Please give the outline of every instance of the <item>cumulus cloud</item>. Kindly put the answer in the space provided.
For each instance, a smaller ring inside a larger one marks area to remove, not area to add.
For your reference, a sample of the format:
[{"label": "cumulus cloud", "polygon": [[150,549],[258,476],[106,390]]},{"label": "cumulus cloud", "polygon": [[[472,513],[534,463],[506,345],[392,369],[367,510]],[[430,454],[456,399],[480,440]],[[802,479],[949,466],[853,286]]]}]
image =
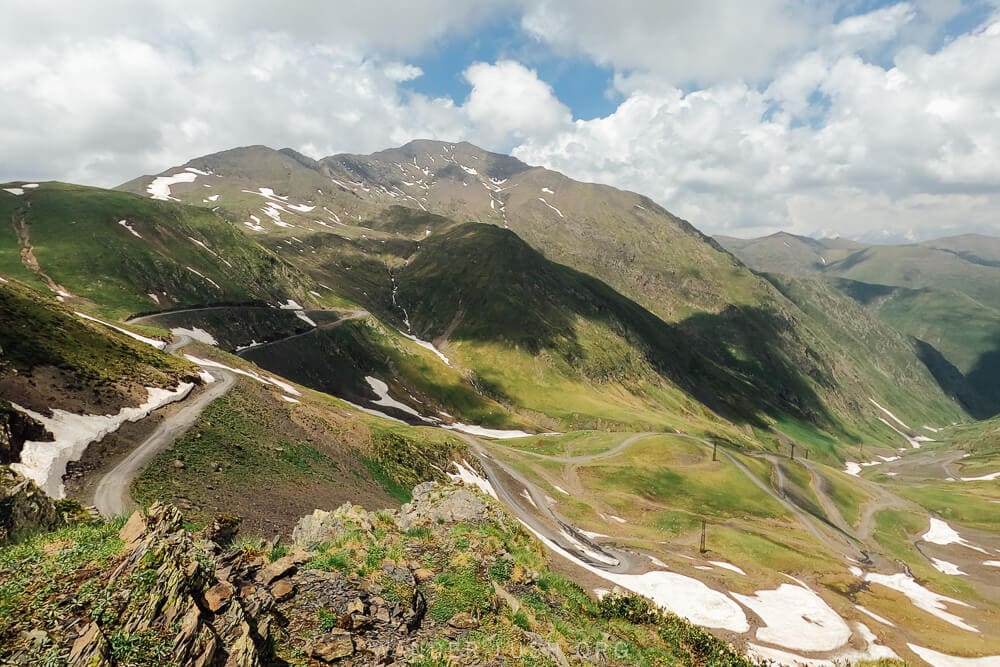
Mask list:
[{"label": "cumulus cloud", "polygon": [[[851,235],[884,228],[919,236],[969,229],[998,231],[995,213],[1000,202],[1000,70],[987,65],[1000,61],[1000,17],[996,13],[968,33],[941,40],[941,28],[969,8],[959,0],[912,0],[858,14],[830,3],[790,0],[684,2],[636,0],[625,9],[595,0],[467,3],[438,0],[418,4],[379,0],[352,6],[296,0],[279,11],[260,0],[219,0],[186,12],[163,0],[144,3],[141,17],[129,0],[104,0],[87,3],[53,0],[43,8],[26,2],[7,8],[0,26],[0,146],[0,180],[53,178],[107,186],[236,145],[289,146],[316,157],[337,152],[369,152],[422,137],[469,141],[577,176],[643,192],[707,231],[746,235],[786,229],[802,233],[833,231]],[[454,99],[411,92],[425,73],[413,63],[418,55],[511,15],[534,46],[519,59],[501,47],[492,61],[461,64],[468,93]],[[540,50],[552,57],[582,57],[611,68],[621,104],[606,117],[574,122],[570,109],[527,59]]]},{"label": "cumulus cloud", "polygon": [[568,125],[571,119],[570,110],[557,99],[551,87],[539,79],[537,73],[514,61],[504,60],[494,64],[476,63],[465,70],[465,78],[473,88],[463,108],[469,119],[476,126],[478,136],[490,147],[502,145],[512,140],[521,141],[537,136],[549,137],[556,131]]}]

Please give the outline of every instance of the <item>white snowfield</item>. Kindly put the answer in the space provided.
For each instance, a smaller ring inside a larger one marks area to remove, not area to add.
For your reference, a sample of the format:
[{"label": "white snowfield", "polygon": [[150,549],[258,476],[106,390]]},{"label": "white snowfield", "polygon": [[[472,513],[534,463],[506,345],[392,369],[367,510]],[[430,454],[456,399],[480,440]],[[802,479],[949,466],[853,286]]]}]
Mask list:
[{"label": "white snowfield", "polygon": [[855,476],[859,476],[862,470],[861,465],[856,462],[848,461],[845,464],[845,468],[844,472],[850,475]]},{"label": "white snowfield", "polygon": [[708,561],[713,565],[717,566],[717,567],[729,570],[744,576],[746,575],[745,571],[737,566],[727,562],[723,561]]},{"label": "white snowfield", "polygon": [[866,647],[863,651],[848,647],[838,652],[836,656],[836,662],[829,659],[811,659],[800,656],[793,653],[751,643],[748,644],[752,655],[772,661],[777,665],[782,665],[798,667],[828,667],[833,664],[845,664],[860,661],[872,661],[882,659],[895,659],[899,656],[891,649],[877,643],[878,639],[870,629],[862,623],[856,621],[854,625],[857,635],[864,640]]},{"label": "white snowfield", "polygon": [[303,307],[295,301],[291,299],[287,299],[285,303],[278,306],[283,310],[303,310]]},{"label": "white snowfield", "polygon": [[911,577],[904,573],[899,573],[892,575],[887,575],[876,573],[868,573],[864,579],[869,582],[879,584],[897,591],[905,595],[917,607],[961,629],[977,633],[978,629],[968,624],[960,617],[947,611],[946,603],[966,607],[971,606],[962,601],[935,593],[920,585]]},{"label": "white snowfield", "polygon": [[211,333],[199,328],[189,328],[176,327],[170,329],[171,334],[178,336],[186,336],[194,340],[210,345],[217,345],[217,341]]},{"label": "white snowfield", "polygon": [[98,323],[124,334],[134,339],[150,345],[160,350],[165,350],[167,343],[163,341],[146,337],[109,323],[80,312],[74,312],[75,315],[84,319]]},{"label": "white snowfield", "polygon": [[456,422],[452,424],[442,424],[441,428],[463,432],[472,435],[498,439],[515,438],[530,437],[535,434],[528,433],[520,430],[509,430],[495,429],[474,425],[470,425],[460,422]]},{"label": "white snowfield", "polygon": [[1000,656],[989,656],[977,658],[971,658],[952,656],[944,654],[910,643],[906,645],[916,654],[921,658],[934,667],[997,667],[1000,663]]},{"label": "white snowfield", "polygon": [[179,201],[171,195],[170,186],[181,183],[191,183],[195,181],[199,174],[189,171],[183,171],[170,176],[161,176],[154,178],[152,182],[147,186],[147,191],[151,196],[151,198],[164,201]]},{"label": "white snowfield", "polygon": [[262,384],[267,385],[274,386],[282,390],[286,393],[297,397],[303,395],[296,388],[289,384],[276,378],[264,376],[255,372],[239,369],[208,359],[199,358],[189,354],[183,356],[188,360],[203,367],[224,369],[236,374],[251,378]]},{"label": "white snowfield", "polygon": [[561,211],[556,207],[548,203],[545,198],[539,197],[537,199],[547,207],[552,210],[559,215],[560,219],[565,217]]},{"label": "white snowfield", "polygon": [[933,517],[930,520],[930,526],[927,532],[920,537],[924,541],[940,545],[957,544],[982,553],[989,554],[986,550],[971,543],[963,538],[946,522]]},{"label": "white snowfield", "polygon": [[987,481],[992,481],[1000,477],[1000,471],[976,477],[963,477],[959,479],[964,482]]},{"label": "white snowfield", "polygon": [[412,341],[418,345],[432,352],[444,363],[451,367],[451,363],[448,357],[447,357],[430,342],[417,338],[417,337],[400,331],[399,333],[404,337]]},{"label": "white snowfield", "polygon": [[499,499],[492,485],[488,480],[477,473],[465,459],[461,462],[453,461],[450,465],[455,467],[458,473],[444,472],[452,482],[456,482],[460,481],[464,484],[477,487],[479,490],[495,499]]},{"label": "white snowfield", "polygon": [[933,567],[944,574],[960,576],[966,574],[956,565],[947,561],[931,557],[931,560]]},{"label": "white snowfield", "polygon": [[11,194],[16,196],[20,196],[24,194],[23,188],[19,187],[12,187],[10,188],[3,188],[3,190]]},{"label": "white snowfield", "polygon": [[386,383],[378,379],[371,376],[366,376],[365,380],[373,391],[378,396],[378,400],[370,401],[375,405],[393,408],[416,417],[425,422],[429,421],[414,409],[409,406],[394,399],[389,395],[389,389]]},{"label": "white snowfield", "polygon": [[317,327],[317,324],[302,311],[297,309],[294,313],[297,318],[308,324],[313,327]]},{"label": "white snowfield", "polygon": [[881,405],[872,398],[869,398],[869,401],[903,428],[910,429],[908,425],[902,421],[891,412],[887,409]]},{"label": "white snowfield", "polygon": [[758,629],[756,636],[758,640],[790,649],[814,652],[835,650],[846,644],[851,636],[851,630],[845,621],[814,592],[804,587],[785,583],[773,590],[758,591],[752,596],[732,593],[734,597],[761,617],[766,625]]},{"label": "white snowfield", "polygon": [[723,593],[713,590],[698,580],[675,573],[657,570],[637,575],[608,572],[578,558],[523,522],[524,526],[550,549],[579,566],[612,583],[639,594],[647,596],[660,606],[698,625],[740,633],[748,631],[750,627],[745,614],[737,603]]},{"label": "white snowfield", "polygon": [[100,440],[126,422],[133,422],[147,417],[153,410],[186,397],[195,385],[189,383],[180,383],[175,390],[147,387],[147,401],[136,407],[127,407],[112,415],[81,415],[58,409],[52,409],[52,416],[48,417],[12,403],[13,407],[41,423],[53,435],[54,441],[50,442],[29,441],[24,443],[20,463],[12,464],[12,468],[34,481],[50,496],[57,499],[65,497],[62,479],[68,462],[79,460],[90,443]]}]

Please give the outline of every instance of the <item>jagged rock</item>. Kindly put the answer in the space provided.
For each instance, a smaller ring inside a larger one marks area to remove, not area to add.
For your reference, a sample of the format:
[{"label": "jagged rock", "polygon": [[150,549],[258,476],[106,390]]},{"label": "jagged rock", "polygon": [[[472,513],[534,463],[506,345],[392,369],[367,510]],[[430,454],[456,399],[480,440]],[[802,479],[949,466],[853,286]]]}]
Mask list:
[{"label": "jagged rock", "polygon": [[355,650],[351,632],[335,629],[316,638],[310,648],[310,655],[324,662],[330,663],[342,658],[353,655]]},{"label": "jagged rock", "polygon": [[212,612],[217,612],[228,604],[235,592],[233,585],[226,581],[221,581],[206,591],[204,596],[206,605]]},{"label": "jagged rock", "polygon": [[333,513],[317,509],[310,515],[302,517],[293,529],[292,534],[293,543],[308,549],[312,549],[344,530],[344,525]]},{"label": "jagged rock", "polygon": [[295,585],[287,579],[280,579],[271,586],[271,593],[276,601],[283,601],[293,596],[295,592]]},{"label": "jagged rock", "polygon": [[67,664],[71,667],[87,667],[108,664],[108,656],[109,646],[106,638],[96,623],[91,623],[72,645]]},{"label": "jagged rock", "polygon": [[448,621],[448,625],[457,629],[473,629],[479,626],[479,622],[468,612],[460,612],[452,616]]},{"label": "jagged rock", "polygon": [[365,610],[365,604],[360,598],[356,598],[349,603],[346,610],[348,614],[364,614]]},{"label": "jagged rock", "polygon": [[416,581],[413,574],[408,568],[398,567],[393,564],[386,564],[383,568],[389,578],[401,584],[411,587],[416,586]]},{"label": "jagged rock", "polygon": [[412,573],[418,583],[423,583],[431,580],[435,577],[434,572],[426,568],[418,568]]},{"label": "jagged rock", "polygon": [[262,584],[269,585],[278,579],[295,572],[297,568],[295,561],[291,556],[285,556],[269,564],[258,573],[257,578]]},{"label": "jagged rock", "polygon": [[479,495],[469,489],[453,487],[441,487],[432,481],[415,486],[411,502],[403,505],[396,520],[400,529],[405,531],[415,527],[427,525],[431,526],[459,522],[481,522],[489,516],[490,508]]},{"label": "jagged rock", "polygon": [[46,430],[42,424],[17,410],[8,401],[0,401],[0,464],[7,464],[19,462],[24,443],[28,441],[52,441],[52,436]]},{"label": "jagged rock", "polygon": [[201,537],[207,540],[214,542],[222,547],[228,547],[232,542],[238,532],[241,521],[240,517],[226,513],[220,513],[215,516],[211,524],[201,533]]},{"label": "jagged rock", "polygon": [[54,529],[68,522],[68,518],[58,507],[55,501],[50,498],[32,481],[6,466],[0,465],[0,545],[7,543],[11,538],[20,533]]}]

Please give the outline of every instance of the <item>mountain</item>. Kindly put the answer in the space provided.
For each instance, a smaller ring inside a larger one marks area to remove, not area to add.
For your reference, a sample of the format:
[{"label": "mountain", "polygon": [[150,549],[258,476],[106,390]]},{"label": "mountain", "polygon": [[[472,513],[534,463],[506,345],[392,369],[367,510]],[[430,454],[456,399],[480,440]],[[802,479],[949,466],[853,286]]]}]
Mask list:
[{"label": "mountain", "polygon": [[1000,413],[1000,249],[1000,239],[979,235],[967,235],[898,246],[865,246],[852,242],[817,240],[782,233],[753,240],[723,238],[719,241],[756,271],[794,276],[822,276],[840,291],[878,313],[883,320],[914,340],[922,357],[948,393],[959,398],[968,411],[976,417],[986,417]]},{"label": "mountain", "polygon": [[[137,505],[155,508],[133,520],[165,535],[183,562],[205,565],[183,595],[199,612],[184,628],[213,635],[221,652],[233,651],[228,614],[260,613],[273,598],[284,621],[250,642],[303,658],[348,647],[359,664],[396,635],[387,625],[426,604],[433,631],[408,643],[415,651],[454,650],[477,622],[485,638],[591,641],[584,628],[624,639],[622,664],[729,661],[726,649],[649,610],[653,603],[704,627],[740,650],[781,663],[926,657],[928,650],[970,657],[1000,654],[993,628],[999,613],[989,564],[962,544],[999,550],[993,458],[960,458],[981,433],[957,400],[975,387],[937,348],[898,329],[875,305],[880,297],[934,288],[870,284],[818,270],[870,249],[839,240],[771,239],[772,246],[797,248],[798,275],[755,272],[716,242],[637,194],[585,183],[465,144],[414,142],[369,156],[344,155],[314,160],[291,151],[251,147],[210,155],[108,192],[56,183],[11,184],[0,192],[10,223],[0,275],[34,307],[114,340],[122,336],[181,375],[155,389],[192,385],[185,397],[115,429],[92,429],[86,446],[43,483],[111,517]],[[80,543],[113,600],[89,606],[92,583],[80,595],[78,652],[88,659],[105,651],[151,651],[164,660],[157,618],[139,638],[117,623],[150,593],[175,570],[144,572],[141,554],[120,548],[143,532],[137,524],[117,539],[115,522],[21,542],[0,555],[5,576],[38,555],[39,568],[78,567],[61,545]],[[237,514],[249,539],[209,561],[183,548],[191,539],[161,502],[175,504],[192,524],[225,533]],[[0,645],[34,651],[11,618],[54,617],[45,588],[0,599]],[[459,482],[496,498],[518,521],[467,525],[460,519],[479,497],[421,483]],[[4,432],[35,440],[51,418],[10,405]],[[616,586],[648,597],[652,602],[615,602],[593,616],[577,612]],[[317,507],[318,543],[293,545],[297,518]],[[51,328],[31,320],[10,344],[44,348]],[[418,525],[396,522],[430,500],[444,502],[442,514]],[[106,373],[93,382],[121,391],[131,371],[97,359]],[[506,552],[514,587],[502,584],[484,558]],[[582,586],[580,593],[545,577],[545,556]],[[111,417],[90,404],[64,416],[75,424]],[[39,370],[27,384],[44,396],[63,387]],[[74,638],[52,629],[49,646],[57,662]],[[54,451],[77,436],[57,428],[39,450]],[[371,515],[351,506],[326,514],[347,501],[400,509]],[[82,332],[68,328],[50,337],[69,349]],[[135,259],[137,280],[121,272],[115,254]],[[923,249],[964,261],[959,246]],[[421,593],[397,588],[407,570]],[[788,608],[810,609],[809,620],[789,617]],[[177,275],[206,279],[184,288]]]},{"label": "mountain", "polygon": [[[961,415],[919,362],[912,344],[896,339],[913,365],[886,373],[874,358],[855,355],[830,359],[823,354],[836,348],[825,332],[768,281],[748,270],[715,242],[641,195],[586,183],[463,143],[419,141],[368,156],[339,155],[314,161],[289,150],[247,147],[198,158],[176,168],[122,185],[124,190],[213,208],[261,244],[341,296],[407,333],[435,343],[471,371],[473,384],[526,419],[559,429],[578,428],[625,416],[632,425],[663,423],[656,403],[676,404],[692,395],[713,412],[733,420],[763,425],[786,417],[853,434],[875,417],[866,399],[907,378],[931,414]],[[593,306],[593,293],[581,300],[581,277],[600,280],[601,306]],[[528,367],[547,367],[543,382],[525,382]],[[842,386],[835,368],[851,364],[852,387]],[[356,397],[365,388],[358,378],[343,390]],[[456,232],[457,224],[478,221],[481,229]],[[599,350],[587,341],[608,341],[609,348]],[[297,377],[304,378],[316,368],[312,361]],[[423,401],[429,397],[411,386],[409,392]],[[282,373],[295,373],[288,365],[276,362]],[[451,296],[460,296],[463,307],[455,308]],[[507,236],[486,231],[491,228],[512,232]]]}]

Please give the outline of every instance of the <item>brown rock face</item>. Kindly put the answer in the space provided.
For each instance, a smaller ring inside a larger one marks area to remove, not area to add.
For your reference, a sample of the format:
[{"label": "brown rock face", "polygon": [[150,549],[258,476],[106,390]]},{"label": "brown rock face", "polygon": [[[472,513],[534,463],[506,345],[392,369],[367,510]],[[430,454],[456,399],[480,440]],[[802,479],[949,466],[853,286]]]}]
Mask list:
[{"label": "brown rock face", "polygon": [[217,612],[228,604],[235,592],[233,585],[226,581],[222,581],[217,584],[206,591],[204,596],[206,604],[212,612]]},{"label": "brown rock face", "polygon": [[310,655],[315,658],[328,663],[353,655],[354,651],[354,642],[351,633],[343,630],[336,629],[316,638],[310,649]]},{"label": "brown rock face", "polygon": [[56,507],[55,503],[33,482],[6,466],[0,464],[0,545],[4,544],[19,533],[41,530],[50,530],[66,523],[66,519]]}]

